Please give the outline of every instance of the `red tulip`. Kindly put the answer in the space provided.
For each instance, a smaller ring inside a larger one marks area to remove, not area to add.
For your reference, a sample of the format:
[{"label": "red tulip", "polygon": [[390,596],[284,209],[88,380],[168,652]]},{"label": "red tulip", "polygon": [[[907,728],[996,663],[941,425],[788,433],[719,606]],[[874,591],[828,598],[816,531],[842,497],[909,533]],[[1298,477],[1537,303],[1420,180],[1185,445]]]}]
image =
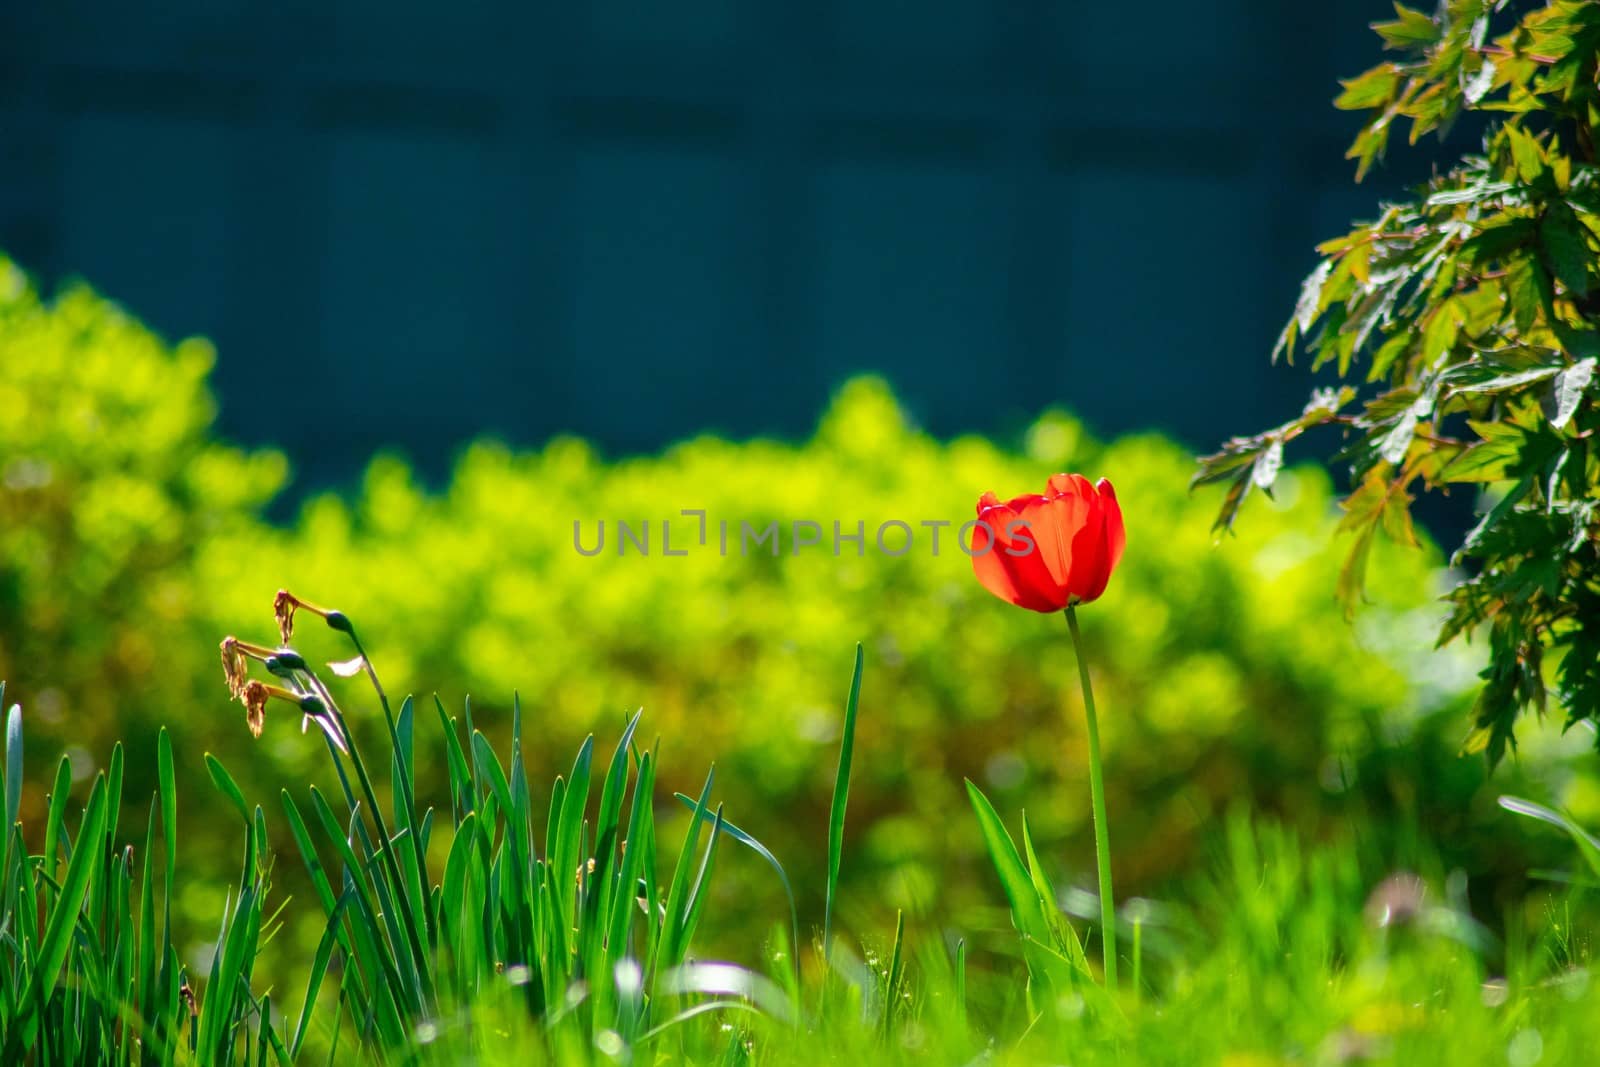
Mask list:
[{"label": "red tulip", "polygon": [[1125,542],[1123,519],[1111,483],[1103,478],[1094,486],[1081,474],[1056,474],[1049,479],[1045,495],[1023,495],[1002,504],[993,492],[985,493],[978,502],[971,551],[976,577],[993,594],[1013,604],[1043,613],[1059,612],[1071,605],[1093,601],[1104,592],[1111,574],[1122,556]]}]

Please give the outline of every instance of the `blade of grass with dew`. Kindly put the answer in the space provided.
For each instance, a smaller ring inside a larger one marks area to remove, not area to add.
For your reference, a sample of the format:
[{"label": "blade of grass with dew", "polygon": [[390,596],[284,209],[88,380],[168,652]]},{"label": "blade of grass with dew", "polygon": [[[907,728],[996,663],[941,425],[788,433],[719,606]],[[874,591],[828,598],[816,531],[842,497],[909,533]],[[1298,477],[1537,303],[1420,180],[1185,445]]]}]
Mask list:
[{"label": "blade of grass with dew", "polygon": [[828,857],[823,942],[825,959],[831,959],[832,920],[835,907],[839,872],[842,858],[843,833],[847,807],[854,738],[864,660],[862,647],[858,642],[856,646],[853,674],[846,706],[839,761],[830,809],[828,836]]}]

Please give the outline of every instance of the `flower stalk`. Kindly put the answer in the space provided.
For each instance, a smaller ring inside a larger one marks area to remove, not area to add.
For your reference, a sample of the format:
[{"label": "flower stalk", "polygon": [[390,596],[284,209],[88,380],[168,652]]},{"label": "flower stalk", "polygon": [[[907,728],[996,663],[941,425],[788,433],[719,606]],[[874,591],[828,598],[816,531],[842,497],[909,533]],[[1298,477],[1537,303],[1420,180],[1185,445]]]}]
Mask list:
[{"label": "flower stalk", "polygon": [[1065,612],[1078,666],[1084,703],[1088,744],[1090,781],[1102,928],[1102,956],[1105,985],[1111,989],[1117,986],[1116,918],[1111,869],[1108,824],[1097,716],[1090,679],[1074,605],[1068,605]]}]

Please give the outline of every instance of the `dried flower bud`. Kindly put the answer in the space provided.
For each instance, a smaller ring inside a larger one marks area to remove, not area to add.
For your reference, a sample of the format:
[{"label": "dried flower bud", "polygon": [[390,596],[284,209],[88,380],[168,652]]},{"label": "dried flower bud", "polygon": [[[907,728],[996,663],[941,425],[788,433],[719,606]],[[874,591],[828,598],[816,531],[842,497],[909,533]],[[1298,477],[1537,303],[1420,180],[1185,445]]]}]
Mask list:
[{"label": "dried flower bud", "polygon": [[231,699],[237,699],[242,695],[246,681],[247,669],[246,657],[241,650],[237,639],[231,635],[224,638],[220,646],[222,664]]},{"label": "dried flower bud", "polygon": [[286,589],[280,589],[277,593],[274,600],[274,614],[279,627],[282,644],[288,645],[292,639],[294,614],[299,603],[293,595]]},{"label": "dried flower bud", "polygon": [[266,704],[270,694],[270,688],[264,683],[258,680],[251,680],[244,687],[241,699],[246,709],[246,722],[253,736],[259,738],[263,732]]}]

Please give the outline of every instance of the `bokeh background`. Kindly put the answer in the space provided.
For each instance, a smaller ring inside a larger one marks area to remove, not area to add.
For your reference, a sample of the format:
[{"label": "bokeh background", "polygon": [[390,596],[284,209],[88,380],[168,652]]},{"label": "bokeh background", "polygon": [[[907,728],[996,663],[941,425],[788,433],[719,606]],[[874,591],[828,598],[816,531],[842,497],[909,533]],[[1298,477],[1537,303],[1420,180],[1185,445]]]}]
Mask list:
[{"label": "bokeh background", "polygon": [[[714,759],[730,818],[767,841],[791,869],[805,920],[819,915],[825,817],[854,643],[868,659],[845,870],[845,911],[860,932],[892,928],[894,908],[934,928],[1003,927],[960,782],[973,777],[1011,818],[1024,806],[1064,885],[1093,881],[1081,719],[1063,627],[989,599],[947,542],[944,555],[581,559],[571,549],[572,521],[660,520],[702,506],[714,521],[965,521],[980,491],[1021,492],[1068,467],[1114,477],[1129,511],[1130,553],[1109,594],[1085,620],[1105,712],[1119,889],[1163,897],[1208,862],[1212,827],[1235,804],[1293,822],[1310,836],[1354,827],[1379,864],[1464,870],[1486,918],[1562,846],[1509,825],[1493,794],[1519,788],[1600,814],[1585,738],[1530,731],[1525,759],[1491,780],[1458,751],[1478,653],[1429,650],[1446,577],[1438,551],[1379,551],[1370,608],[1348,627],[1334,606],[1336,485],[1315,468],[1287,475],[1278,502],[1251,501],[1238,540],[1212,548],[1213,497],[1186,493],[1194,450],[1297,413],[1312,382],[1265,359],[1318,242],[1427,169],[1436,146],[1419,147],[1357,188],[1342,154],[1355,124],[1328,106],[1336,81],[1375,63],[1383,3],[993,4],[466,5],[166,5],[159,14],[81,2],[0,9],[0,245],[14,262],[0,264],[0,672],[30,723],[24,822],[37,827],[52,766],[65,755],[77,790],[118,739],[129,748],[126,826],[142,826],[158,728],[174,732],[190,853],[183,906],[202,948],[220,902],[236,828],[212,796],[201,754],[215,751],[270,815],[279,789],[330,778],[323,755],[280,713],[255,743],[222,688],[215,643],[226,633],[272,642],[271,594],[282,585],[354,617],[392,691],[420,694],[419,744],[438,746],[432,694],[504,743],[513,691],[536,733],[529,776],[547,783],[591,728],[606,755],[628,712],[646,707],[642,737],[663,737],[662,785],[694,792]],[[712,947],[736,956],[787,912],[775,882],[751,855],[728,855]],[[349,650],[301,621],[307,656],[342,659]],[[1427,517],[1448,541],[1474,502]],[[381,749],[370,699],[345,689]]]},{"label": "bokeh background", "polygon": [[1386,0],[1107,4],[941,2],[461,4],[165,4],[156,12],[78,2],[6,5],[0,37],[0,128],[6,129],[0,246],[46,280],[81,274],[167,337],[206,335],[218,345],[219,430],[231,440],[285,448],[304,488],[352,479],[376,448],[401,446],[428,478],[441,478],[458,447],[486,431],[522,445],[573,432],[612,452],[648,451],[696,432],[806,434],[839,382],[860,370],[886,374],[915,420],[937,433],[1014,431],[1051,402],[1074,408],[1101,435],[1159,426],[1196,448],[1297,411],[1306,383],[1260,369],[1319,242],[1427,167],[1430,149],[1405,154],[1359,189],[1342,154],[1356,124],[1328,106],[1337,84],[1378,59],[1368,22],[1393,15]]}]

